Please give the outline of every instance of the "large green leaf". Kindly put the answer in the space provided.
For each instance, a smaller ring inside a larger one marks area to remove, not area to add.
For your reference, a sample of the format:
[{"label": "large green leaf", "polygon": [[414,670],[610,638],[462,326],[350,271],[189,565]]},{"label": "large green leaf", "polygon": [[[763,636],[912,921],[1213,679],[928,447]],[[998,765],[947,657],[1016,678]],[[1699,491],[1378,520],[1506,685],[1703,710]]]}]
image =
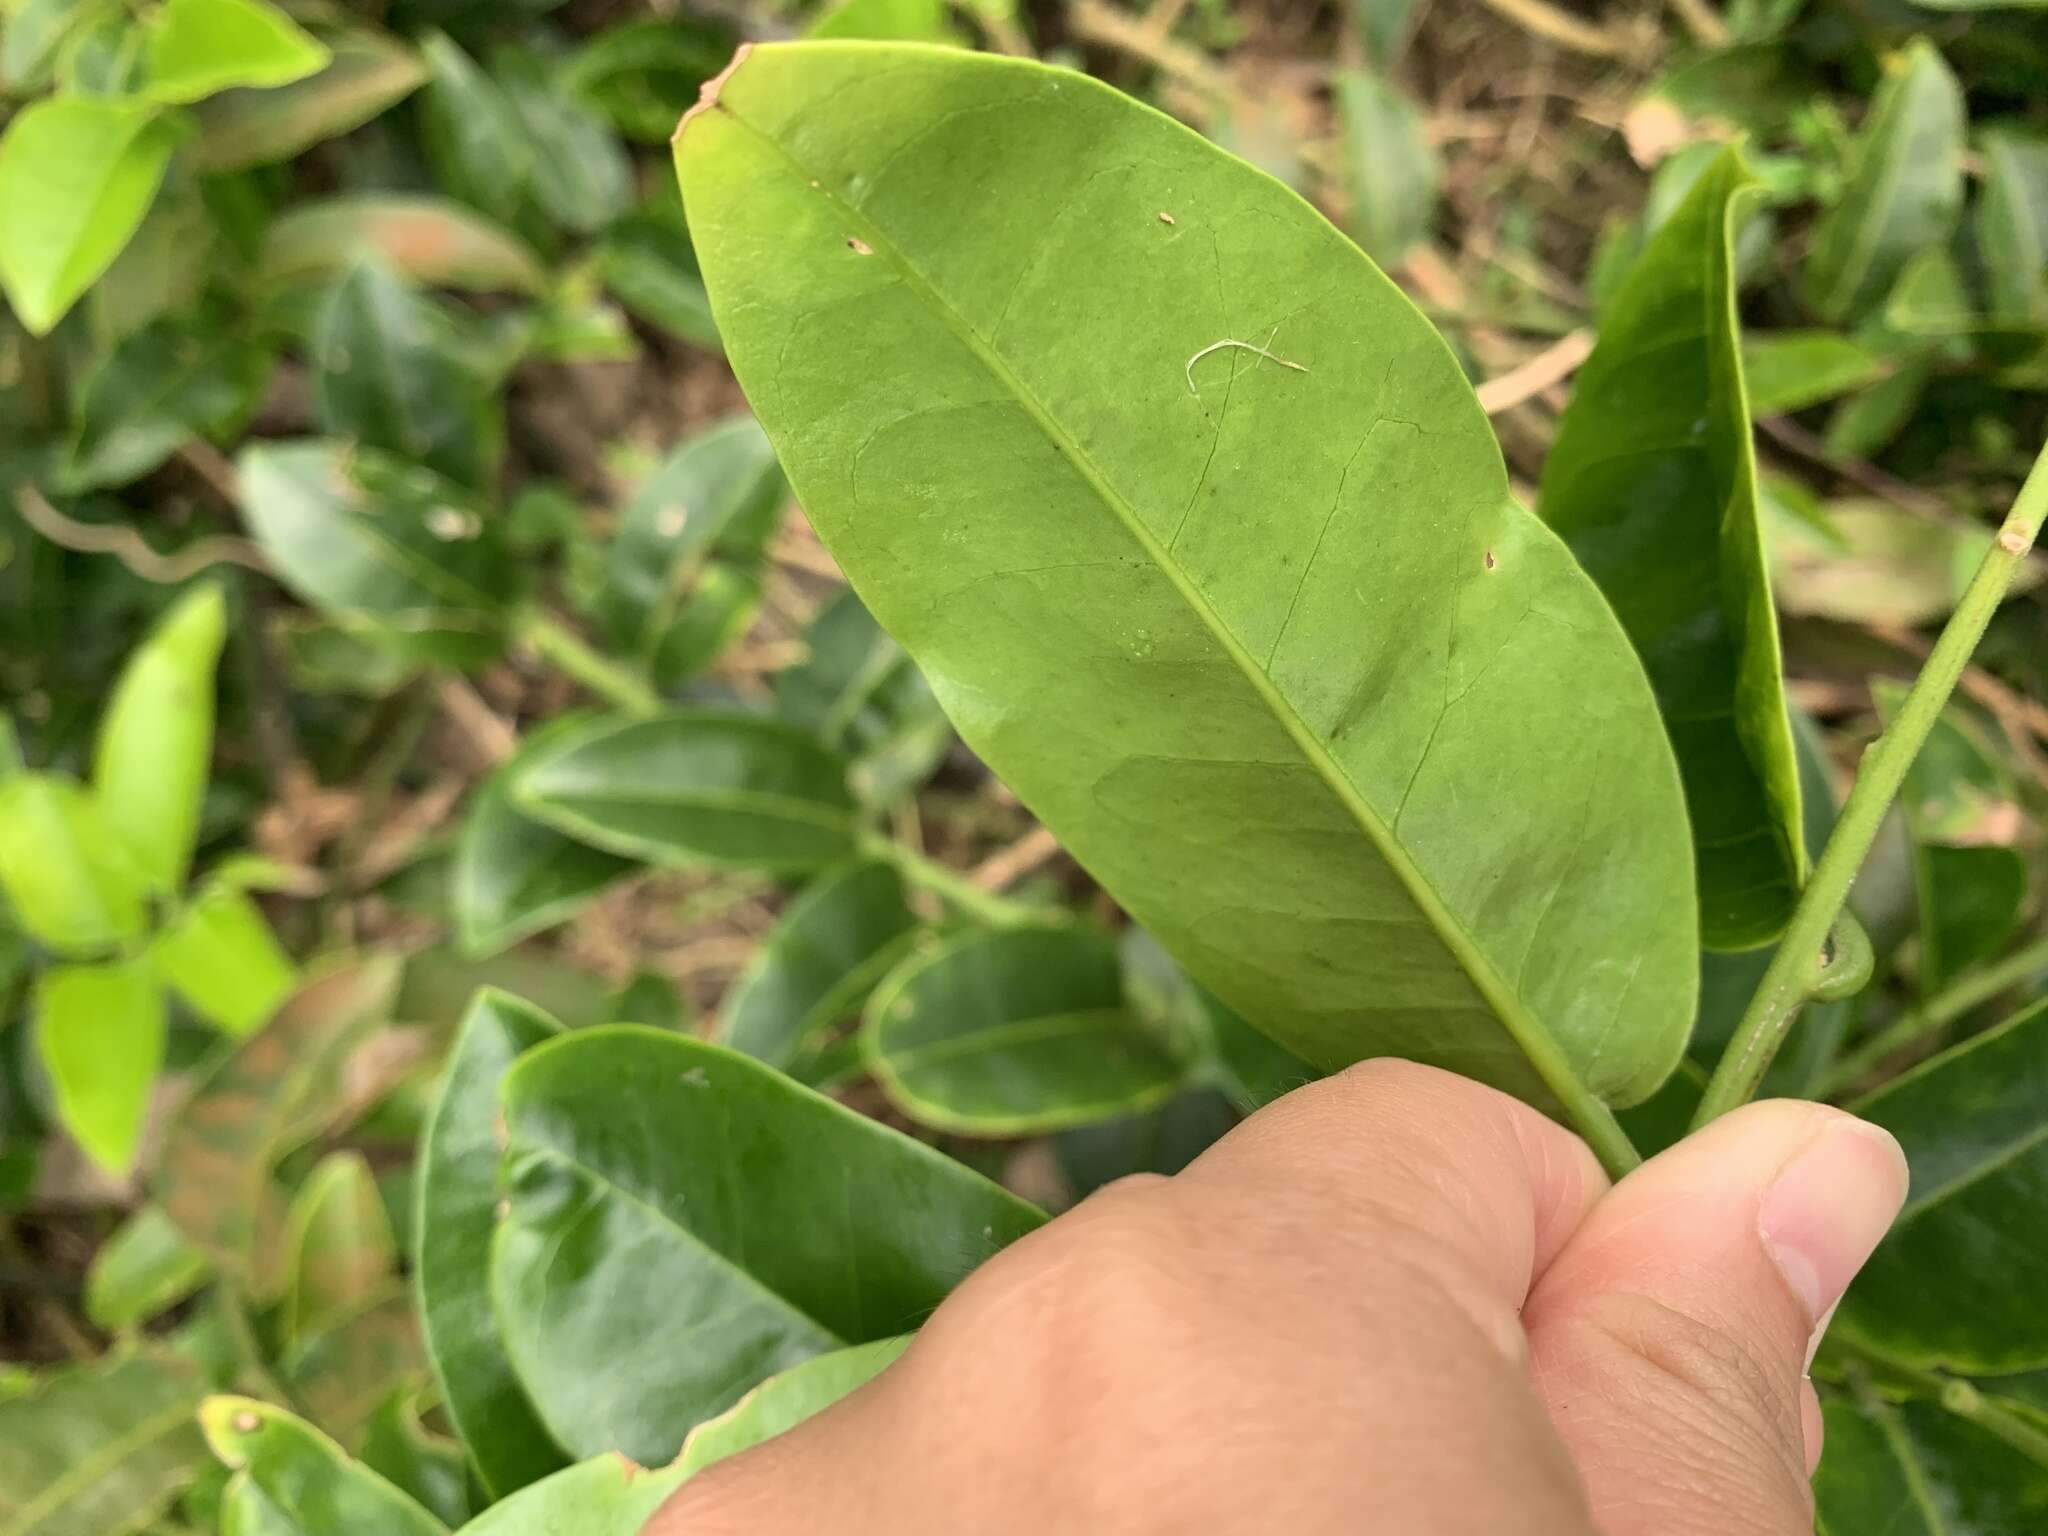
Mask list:
[{"label": "large green leaf", "polygon": [[977,1136],[1023,1136],[1104,1120],[1156,1107],[1186,1083],[1187,1067],[1126,1003],[1117,947],[1103,935],[1081,927],[1049,926],[967,934],[914,951],[874,990],[862,1024],[864,1057],[893,1103],[912,1119],[942,1129]]},{"label": "large green leaf", "polygon": [[252,896],[226,882],[216,880],[191,900],[154,938],[150,951],[159,973],[191,1011],[233,1037],[243,1038],[261,1026],[292,991],[299,974]]},{"label": "large green leaf", "polygon": [[2041,1190],[2048,1185],[2048,1020],[2048,999],[1997,1028],[1954,1047],[1855,1104],[1856,1112],[1897,1136],[1912,1168],[1912,1189],[1897,1224],[1853,1286],[1840,1314],[1847,1327],[1910,1364],[1948,1366],[1974,1375],[2014,1372],[2048,1367],[2048,1317],[2037,1301],[2048,1289],[2048,1255]]},{"label": "large green leaf", "polygon": [[622,855],[672,865],[704,863],[798,871],[826,866],[852,852],[854,814],[842,763],[803,734],[777,722],[733,714],[681,712],[639,720],[598,720],[547,745],[511,781],[514,807],[581,840]]},{"label": "large green leaf", "polygon": [[215,670],[226,634],[226,605],[218,587],[201,585],[172,607],[147,635],[125,663],[101,721],[94,757],[94,792],[105,825],[158,894],[166,897],[182,890],[196,843],[213,748]]},{"label": "large green leaf", "polygon": [[158,101],[190,103],[232,87],[277,87],[318,72],[329,64],[329,51],[282,11],[262,0],[168,0],[147,22],[145,94]]},{"label": "large green leaf", "polygon": [[330,442],[314,440],[259,444],[244,449],[238,460],[242,515],[288,587],[343,626],[366,629],[423,659],[467,666],[495,656],[512,576],[498,527],[465,491],[423,468]]},{"label": "large green leaf", "polygon": [[388,35],[368,29],[351,29],[324,36],[330,62],[319,72],[276,88],[236,88],[212,97],[199,106],[200,137],[196,147],[200,164],[209,171],[228,171],[289,160],[313,144],[348,131],[372,119],[419,87],[427,73],[417,53]]},{"label": "large green leaf", "polygon": [[207,1399],[200,1411],[200,1421],[215,1456],[232,1471],[243,1472],[289,1523],[284,1531],[309,1536],[446,1536],[447,1528],[415,1500],[361,1464],[350,1460],[340,1447],[309,1424],[278,1407],[247,1398],[218,1396]]},{"label": "large green leaf", "polygon": [[205,1455],[194,1415],[205,1386],[189,1363],[166,1354],[127,1353],[51,1376],[23,1395],[0,1398],[0,1536],[126,1536],[149,1524],[197,1473]]},{"label": "large green leaf", "polygon": [[1990,1433],[1930,1402],[1890,1404],[1873,1397],[1861,1404],[1838,1396],[1824,1405],[1825,1450],[1813,1481],[1819,1536],[2034,1536],[2048,1521],[2048,1468]]},{"label": "large green leaf", "polygon": [[1497,445],[1454,357],[1398,290],[1298,197],[1186,130],[1090,79],[1022,61],[907,47],[804,43],[753,48],[676,142],[684,198],[730,358],[810,517],[875,614],[916,658],[966,739],[1122,903],[1242,1015],[1324,1068],[1382,1052],[1426,1059],[1538,1098],[1633,1100],[1654,1089],[1680,1053],[1695,986],[1697,918],[1680,784],[1644,676],[1611,612],[1558,539],[1511,501]]},{"label": "large green leaf", "polygon": [[498,1202],[498,1086],[520,1053],[557,1035],[560,1027],[542,1013],[501,992],[479,993],[461,1027],[442,1088],[422,1139],[415,1206],[416,1285],[428,1351],[449,1417],[466,1444],[488,1491],[501,1498],[560,1467],[565,1459],[535,1415],[499,1340],[489,1295],[489,1253]]},{"label": "large green leaf", "polygon": [[901,877],[890,864],[862,860],[825,872],[791,902],[753,955],[722,1006],[717,1037],[723,1044],[785,1069],[839,1020],[858,1010],[881,977],[894,964],[918,922],[906,905]]},{"label": "large green leaf", "polygon": [[761,1383],[724,1414],[695,1426],[686,1441],[676,1464],[686,1477],[787,1431],[873,1379],[897,1359],[911,1343],[911,1336],[900,1336],[816,1356]]},{"label": "large green leaf", "polygon": [[1807,296],[1817,314],[1832,324],[1863,318],[1881,302],[1909,259],[1923,249],[1948,243],[1962,208],[1965,111],[1961,88],[1931,41],[1916,39],[1895,59],[1875,97],[1853,149],[1846,188],[1819,224],[1805,270]]},{"label": "large green leaf", "polygon": [[34,102],[17,112],[0,136],[0,286],[25,327],[36,336],[48,332],[85,290],[109,267],[143,219],[177,139],[176,131],[144,103],[81,97],[56,97]]},{"label": "large green leaf", "polygon": [[21,929],[39,942],[62,953],[88,953],[136,939],[145,927],[143,875],[109,831],[97,800],[71,781],[38,774],[18,773],[0,781],[0,886]]},{"label": "large green leaf", "polygon": [[[557,1439],[582,1455],[615,1448],[648,1465],[667,1461],[690,1426],[723,1411],[775,1371],[834,1348],[891,1337],[920,1321],[973,1267],[1041,1221],[1039,1213],[954,1161],[787,1079],[745,1056],[672,1034],[623,1025],[579,1033],[530,1051],[509,1072],[503,1093],[512,1199],[492,1255],[499,1328],[520,1375]],[[731,1175],[751,1170],[743,1189]]]},{"label": "large green leaf", "polygon": [[1736,149],[1725,150],[1656,234],[1604,314],[1597,347],[1581,369],[1543,474],[1540,509],[1607,596],[1648,669],[1683,775],[1696,853],[1702,941],[1712,949],[1747,949],[1782,932],[1806,875],[1799,792],[1773,605],[1758,518],[1756,470],[1739,344],[1732,240],[1750,178]]},{"label": "large green leaf", "polygon": [[449,904],[465,953],[485,957],[574,914],[602,889],[637,868],[635,861],[590,845],[520,813],[511,799],[511,786],[529,765],[590,724],[589,715],[571,714],[554,718],[528,736],[510,759],[498,766],[477,790],[457,841],[450,876]]},{"label": "large green leaf", "polygon": [[37,980],[35,1009],[38,1052],[55,1091],[58,1120],[96,1163],[119,1176],[128,1173],[139,1147],[157,1071],[164,1054],[167,1022],[163,989],[146,960],[129,960],[49,968]]}]

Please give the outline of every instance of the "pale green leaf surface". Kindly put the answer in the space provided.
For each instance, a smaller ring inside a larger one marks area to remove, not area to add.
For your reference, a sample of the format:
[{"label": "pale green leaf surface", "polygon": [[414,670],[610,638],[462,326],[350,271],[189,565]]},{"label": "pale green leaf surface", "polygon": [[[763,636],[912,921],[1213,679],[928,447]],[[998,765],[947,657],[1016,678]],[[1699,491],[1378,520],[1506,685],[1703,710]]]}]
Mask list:
[{"label": "pale green leaf surface", "polygon": [[273,1405],[242,1397],[218,1396],[207,1399],[200,1410],[200,1421],[209,1444],[222,1464],[247,1476],[303,1536],[444,1536],[448,1529],[416,1501],[366,1467],[349,1459],[339,1446],[308,1423]]},{"label": "pale green leaf surface", "polygon": [[458,1536],[635,1536],[684,1478],[679,1467],[646,1470],[622,1455],[604,1454],[571,1466],[504,1499],[461,1528]]},{"label": "pale green leaf surface", "polygon": [[912,1340],[907,1334],[816,1356],[763,1382],[722,1415],[699,1424],[686,1439],[676,1465],[685,1477],[785,1432],[867,1383],[901,1356]]},{"label": "pale green leaf surface", "polygon": [[60,953],[87,953],[138,938],[144,926],[143,878],[107,829],[97,801],[72,781],[38,774],[20,773],[0,781],[0,883],[18,923],[27,934]]},{"label": "pale green leaf surface", "polygon": [[50,1376],[23,1395],[0,1398],[0,1536],[128,1536],[151,1522],[198,1473],[206,1452],[194,1417],[205,1385],[188,1363],[165,1354],[124,1353]]},{"label": "pale green leaf surface", "polygon": [[155,100],[176,103],[194,102],[231,87],[274,88],[316,73],[328,65],[329,51],[285,13],[264,0],[167,0],[147,23],[145,94]]},{"label": "pale green leaf surface", "polygon": [[57,1118],[93,1161],[118,1177],[126,1174],[134,1162],[148,1113],[151,1092],[165,1049],[167,1018],[161,985],[147,961],[135,960],[49,968],[38,977],[34,1005],[38,1053],[55,1091]]}]

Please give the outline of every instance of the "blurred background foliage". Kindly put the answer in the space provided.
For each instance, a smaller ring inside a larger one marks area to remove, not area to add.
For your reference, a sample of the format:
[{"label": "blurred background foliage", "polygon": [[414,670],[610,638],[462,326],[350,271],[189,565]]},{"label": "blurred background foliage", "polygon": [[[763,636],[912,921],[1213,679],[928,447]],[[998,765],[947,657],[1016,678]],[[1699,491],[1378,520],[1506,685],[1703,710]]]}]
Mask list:
[{"label": "blurred background foliage", "polygon": [[[212,1531],[236,1497],[189,1409],[224,1387],[300,1412],[451,1526],[487,1500],[442,1420],[411,1300],[413,1153],[458,1019],[479,985],[502,986],[571,1026],[616,1018],[719,1037],[1057,1208],[1125,1171],[1173,1168],[1305,1072],[1190,985],[957,743],[922,678],[838,580],[724,366],[665,150],[676,120],[741,39],[809,35],[942,41],[1070,62],[1156,103],[1311,197],[1406,286],[1477,382],[1527,502],[1605,304],[1723,143],[1741,136],[1760,181],[1739,247],[1746,354],[1789,675],[1819,818],[1949,612],[2048,425],[2048,10],[1891,0],[1150,0],[850,0],[822,9],[747,0],[160,0],[0,0],[0,1136],[0,1534]],[[2039,994],[2045,980],[2039,828],[2048,796],[2048,625],[2039,560],[1994,626],[1856,897],[1883,964],[1877,988],[1810,1013],[1772,1081],[1777,1092],[1850,1094]],[[1673,1134],[1762,965],[1709,956],[1694,1060],[1630,1125],[1650,1145]],[[1089,1048],[1050,1062],[1013,1044],[1029,1008],[1096,1018]],[[1913,1433],[1979,1479],[1998,1457],[1913,1417]],[[2048,1471],[1997,1471],[2025,1510]]]}]

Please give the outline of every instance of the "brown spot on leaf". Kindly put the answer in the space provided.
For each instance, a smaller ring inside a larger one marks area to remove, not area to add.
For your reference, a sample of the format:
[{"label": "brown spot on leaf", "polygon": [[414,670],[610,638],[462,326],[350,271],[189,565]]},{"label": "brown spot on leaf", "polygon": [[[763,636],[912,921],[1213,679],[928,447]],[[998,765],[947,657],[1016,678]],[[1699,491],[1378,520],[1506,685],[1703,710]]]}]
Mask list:
[{"label": "brown spot on leaf", "polygon": [[857,236],[849,236],[847,240],[847,246],[857,254],[864,256],[873,255],[872,248],[865,242]]},{"label": "brown spot on leaf", "polygon": [[1489,570],[1495,569],[1497,565],[1497,559],[1493,551],[1489,549],[1485,552],[1484,559],[1485,568]]},{"label": "brown spot on leaf", "polygon": [[698,101],[683,114],[672,138],[672,143],[680,139],[692,120],[716,107],[721,90],[753,49],[753,43],[741,43],[724,69],[702,84]]}]

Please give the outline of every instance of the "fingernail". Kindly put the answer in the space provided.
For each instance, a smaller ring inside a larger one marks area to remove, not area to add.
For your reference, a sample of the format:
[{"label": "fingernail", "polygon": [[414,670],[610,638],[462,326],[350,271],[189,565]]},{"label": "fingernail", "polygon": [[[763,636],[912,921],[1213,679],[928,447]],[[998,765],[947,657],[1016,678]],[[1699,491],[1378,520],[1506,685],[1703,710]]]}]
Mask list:
[{"label": "fingernail", "polygon": [[1844,1115],[1831,1117],[1823,1129],[1792,1158],[1767,1189],[1759,1206],[1759,1231],[1763,1243],[1813,1325],[1808,1364],[1841,1297],[1897,1217],[1907,1195],[1908,1169],[1898,1142],[1885,1130]]}]

